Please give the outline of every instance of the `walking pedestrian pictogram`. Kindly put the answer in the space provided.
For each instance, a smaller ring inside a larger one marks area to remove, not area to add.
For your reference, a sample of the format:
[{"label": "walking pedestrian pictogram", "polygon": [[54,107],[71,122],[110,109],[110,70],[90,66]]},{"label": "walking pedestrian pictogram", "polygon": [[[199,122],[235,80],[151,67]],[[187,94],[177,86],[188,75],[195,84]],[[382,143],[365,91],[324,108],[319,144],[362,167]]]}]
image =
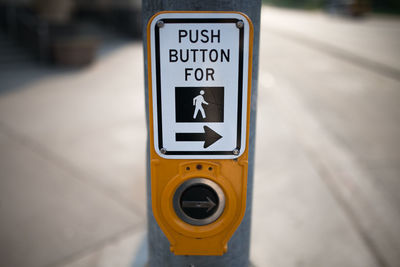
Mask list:
[{"label": "walking pedestrian pictogram", "polygon": [[179,123],[194,123],[224,122],[224,87],[210,87],[207,86],[203,87],[175,87],[175,121]]},{"label": "walking pedestrian pictogram", "polygon": [[204,99],[203,95],[205,94],[204,90],[201,90],[199,95],[194,98],[193,99],[193,104],[195,107],[194,113],[193,115],[193,119],[196,119],[198,113],[200,110],[203,119],[207,118],[206,117],[204,109],[202,106],[203,104],[208,105],[208,104]]}]

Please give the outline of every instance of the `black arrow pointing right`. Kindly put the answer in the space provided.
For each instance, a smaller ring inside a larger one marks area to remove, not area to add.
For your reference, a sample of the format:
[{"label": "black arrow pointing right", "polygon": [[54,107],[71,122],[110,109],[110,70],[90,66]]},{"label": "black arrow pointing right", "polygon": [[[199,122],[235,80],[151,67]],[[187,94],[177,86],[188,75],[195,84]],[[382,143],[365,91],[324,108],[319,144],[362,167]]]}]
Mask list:
[{"label": "black arrow pointing right", "polygon": [[187,208],[207,208],[207,212],[208,212],[217,205],[208,197],[206,197],[207,201],[183,201],[182,206],[182,207]]},{"label": "black arrow pointing right", "polygon": [[204,141],[204,143],[203,147],[206,148],[210,146],[223,137],[210,128],[206,126],[204,126],[204,133],[176,133],[176,141]]}]

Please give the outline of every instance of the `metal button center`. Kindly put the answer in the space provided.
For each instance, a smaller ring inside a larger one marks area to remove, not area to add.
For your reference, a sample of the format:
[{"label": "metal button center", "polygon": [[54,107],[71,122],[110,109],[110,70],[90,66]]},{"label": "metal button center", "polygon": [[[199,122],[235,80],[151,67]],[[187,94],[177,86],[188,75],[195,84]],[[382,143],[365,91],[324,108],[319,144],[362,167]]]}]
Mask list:
[{"label": "metal button center", "polygon": [[176,191],[173,200],[173,204],[175,211],[179,218],[180,218],[187,223],[200,226],[212,223],[219,218],[223,211],[225,206],[225,198],[222,189],[214,182],[208,179],[202,178],[195,178],[188,180],[181,184]]}]

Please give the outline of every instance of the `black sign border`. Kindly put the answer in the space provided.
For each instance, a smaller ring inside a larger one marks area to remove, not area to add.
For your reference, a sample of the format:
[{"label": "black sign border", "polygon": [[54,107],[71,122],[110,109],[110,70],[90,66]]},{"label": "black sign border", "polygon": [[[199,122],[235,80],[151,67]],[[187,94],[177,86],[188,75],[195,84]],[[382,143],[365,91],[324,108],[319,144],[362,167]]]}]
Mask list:
[{"label": "black sign border", "polygon": [[[239,29],[239,62],[238,85],[238,98],[237,131],[236,150],[237,148],[240,152],[242,135],[242,115],[243,85],[243,81],[244,41],[244,26]],[[158,147],[160,152],[163,147],[162,128],[161,91],[161,82],[160,59],[160,45],[159,28],[156,23],[154,24],[155,40],[156,73],[156,83],[157,105],[157,114],[158,136]],[[216,18],[212,19],[208,18],[174,18],[172,19],[160,19],[164,24],[169,23],[232,23],[236,24],[240,20],[235,18]],[[229,151],[165,151],[164,155],[234,155],[233,149]]]}]

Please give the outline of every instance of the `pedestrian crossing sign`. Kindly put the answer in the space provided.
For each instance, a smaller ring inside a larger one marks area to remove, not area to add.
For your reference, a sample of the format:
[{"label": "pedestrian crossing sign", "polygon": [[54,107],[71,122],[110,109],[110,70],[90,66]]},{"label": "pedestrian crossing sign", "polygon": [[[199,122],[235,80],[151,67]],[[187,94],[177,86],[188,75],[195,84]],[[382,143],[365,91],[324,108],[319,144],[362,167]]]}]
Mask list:
[{"label": "pedestrian crossing sign", "polygon": [[248,126],[248,112],[251,59],[250,44],[251,40],[250,27],[248,20],[241,13],[203,12],[199,13],[187,12],[167,12],[158,14],[152,21],[149,27],[148,45],[149,67],[149,86],[151,99],[152,117],[153,144],[158,155],[163,158],[180,159],[190,158],[195,159],[230,159],[239,157],[245,151]]},{"label": "pedestrian crossing sign", "polygon": [[228,251],[228,242],[241,222],[246,210],[249,139],[251,68],[253,28],[251,20],[244,14],[239,12],[197,11],[162,11],[152,16],[147,25],[147,55],[149,130],[150,145],[149,150],[149,159],[151,182],[151,199],[154,218],[170,242],[170,250],[176,255],[222,255]]}]

